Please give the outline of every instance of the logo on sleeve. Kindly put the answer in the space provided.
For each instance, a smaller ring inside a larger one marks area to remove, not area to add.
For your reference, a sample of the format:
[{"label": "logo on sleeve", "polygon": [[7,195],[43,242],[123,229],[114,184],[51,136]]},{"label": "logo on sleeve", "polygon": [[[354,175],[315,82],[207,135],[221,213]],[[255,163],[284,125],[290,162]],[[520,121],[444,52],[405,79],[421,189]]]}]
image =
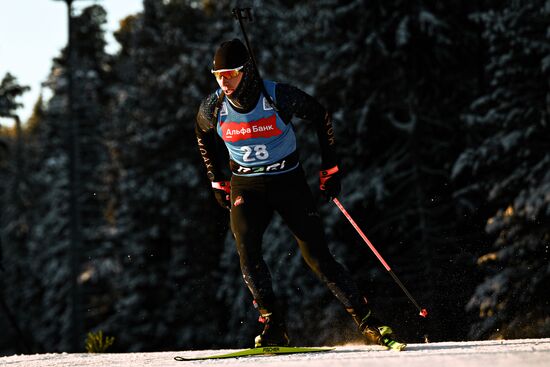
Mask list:
[{"label": "logo on sleeve", "polygon": [[231,142],[236,142],[242,140],[258,138],[268,138],[281,135],[282,131],[276,126],[276,114],[272,115],[272,116],[249,122],[221,122],[222,137],[224,141]]}]

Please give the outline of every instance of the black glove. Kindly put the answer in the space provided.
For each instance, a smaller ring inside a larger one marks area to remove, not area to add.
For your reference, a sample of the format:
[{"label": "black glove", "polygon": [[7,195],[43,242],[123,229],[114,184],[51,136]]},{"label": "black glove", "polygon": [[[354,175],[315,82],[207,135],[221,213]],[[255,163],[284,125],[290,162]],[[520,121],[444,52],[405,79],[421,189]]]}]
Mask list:
[{"label": "black glove", "polygon": [[339,195],[341,188],[341,175],[337,165],[329,169],[320,171],[320,188],[321,192],[326,199],[330,201],[331,200]]},{"label": "black glove", "polygon": [[212,186],[215,197],[219,204],[221,206],[226,209],[230,210],[231,208],[230,194],[231,190],[230,185],[230,181],[220,181],[218,182],[212,182]]}]

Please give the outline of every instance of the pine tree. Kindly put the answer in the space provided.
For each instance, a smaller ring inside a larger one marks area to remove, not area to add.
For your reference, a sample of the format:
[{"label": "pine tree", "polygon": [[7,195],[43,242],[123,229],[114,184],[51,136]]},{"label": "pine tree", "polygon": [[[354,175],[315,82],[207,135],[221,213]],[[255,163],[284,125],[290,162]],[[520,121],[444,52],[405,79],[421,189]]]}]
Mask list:
[{"label": "pine tree", "polygon": [[122,268],[117,280],[116,314],[103,322],[105,331],[116,336],[118,347],[128,350],[156,350],[160,348],[190,348],[214,342],[211,337],[217,333],[220,312],[215,300],[216,289],[215,272],[219,250],[217,218],[227,218],[227,214],[214,207],[206,177],[200,170],[201,165],[194,134],[194,119],[204,88],[208,67],[203,63],[205,49],[202,39],[207,33],[203,10],[186,1],[159,2],[145,0],[143,13],[126,19],[116,36],[122,46],[113,68],[116,80],[113,110],[115,129],[111,143],[116,152],[119,175],[117,181],[118,199],[114,212],[116,227],[117,255]]},{"label": "pine tree", "polygon": [[112,202],[111,191],[111,175],[114,163],[108,142],[109,135],[113,129],[113,125],[108,108],[111,96],[112,75],[111,70],[112,58],[104,52],[106,43],[103,27],[106,23],[106,12],[101,6],[95,5],[85,8],[74,21],[75,37],[74,52],[77,60],[73,69],[74,81],[74,95],[73,108],[79,131],[80,193],[80,214],[82,225],[82,266],[80,280],[82,285],[85,332],[93,329],[110,314],[114,312],[113,278],[120,269],[113,255],[112,222],[108,215],[108,209]]},{"label": "pine tree", "polygon": [[[93,6],[85,9],[73,19],[74,29],[74,59],[73,78],[75,87],[72,119],[68,113],[67,82],[67,49],[55,60],[47,84],[54,95],[43,106],[38,104],[28,133],[28,170],[25,176],[28,183],[26,195],[25,227],[28,231],[24,240],[12,244],[17,261],[12,262],[8,290],[13,295],[10,300],[22,319],[26,330],[37,330],[33,335],[38,348],[50,351],[67,351],[74,346],[72,310],[75,301],[77,309],[89,311],[77,316],[90,328],[101,315],[95,312],[104,309],[104,305],[97,306],[96,298],[102,299],[106,296],[102,285],[91,281],[100,278],[102,255],[108,254],[109,248],[101,246],[102,208],[96,197],[103,193],[100,171],[106,157],[101,136],[104,95],[103,88],[107,88],[108,84],[105,79],[106,58],[103,48],[105,44],[101,27],[105,20],[105,12],[100,6]],[[76,188],[83,221],[82,247],[78,249],[79,261],[87,260],[86,265],[78,264],[77,270],[81,289],[85,291],[78,300],[71,300],[73,269],[70,264],[69,208],[68,143],[68,126],[76,120],[80,124],[78,166],[80,182],[84,183],[84,189]]]},{"label": "pine tree", "polygon": [[24,86],[20,85],[15,77],[7,72],[0,83],[0,115],[4,117],[13,115],[18,108],[22,107],[22,104],[17,101],[19,97],[30,89],[28,86]]},{"label": "pine tree", "polygon": [[11,129],[0,127],[0,271],[2,278],[0,296],[2,304],[3,321],[7,322],[5,335],[14,347],[13,352],[29,352],[27,338],[23,333],[18,315],[14,312],[10,301],[9,290],[10,281],[14,274],[12,265],[19,262],[21,258],[21,249],[25,242],[28,232],[27,212],[28,204],[28,198],[26,194],[27,185],[25,174],[24,139],[21,128],[21,122],[16,112],[22,105],[16,100],[30,88],[20,85],[16,78],[8,72],[0,83],[0,117],[7,117],[15,124]]},{"label": "pine tree", "polygon": [[[496,337],[532,337],[548,335],[550,329],[547,312],[549,301],[547,289],[550,281],[548,267],[550,238],[549,225],[550,202],[548,194],[550,188],[549,121],[548,102],[550,98],[549,72],[550,68],[550,43],[548,39],[550,2],[541,0],[532,2],[507,1],[499,7],[476,14],[473,18],[483,26],[483,36],[488,51],[485,69],[486,81],[484,93],[472,103],[469,113],[465,114],[464,121],[471,130],[469,147],[456,162],[454,169],[455,180],[462,183],[458,196],[473,209],[490,213],[484,229],[493,242],[490,252],[479,258],[478,263],[485,272],[486,278],[477,288],[467,306],[468,311],[479,312],[479,321],[470,328],[471,338]],[[487,203],[479,208],[479,198]]]}]

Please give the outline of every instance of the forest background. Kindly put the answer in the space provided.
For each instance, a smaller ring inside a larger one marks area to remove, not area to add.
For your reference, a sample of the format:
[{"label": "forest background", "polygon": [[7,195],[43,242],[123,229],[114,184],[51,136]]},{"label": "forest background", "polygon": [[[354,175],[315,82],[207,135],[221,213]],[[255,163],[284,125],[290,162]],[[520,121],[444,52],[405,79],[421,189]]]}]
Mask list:
[{"label": "forest background", "polygon": [[[430,312],[428,319],[422,318],[333,204],[322,201],[318,191],[319,150],[314,128],[305,121],[295,120],[303,165],[321,212],[332,252],[350,271],[376,312],[410,342],[421,341],[426,333],[432,341],[550,336],[550,0],[488,0],[476,1],[378,0],[254,1],[243,4],[232,1],[144,0],[144,12],[125,18],[115,36],[121,47],[115,55],[105,53],[105,11],[99,4],[85,8],[74,17],[73,119],[68,112],[67,48],[52,63],[51,72],[44,84],[52,97],[38,99],[32,117],[18,128],[0,127],[0,224],[2,264],[0,303],[0,354],[84,350],[85,333],[100,330],[116,339],[111,351],[148,351],[249,346],[260,327],[238,267],[238,259],[228,225],[228,213],[216,205],[195,141],[194,120],[201,99],[217,87],[209,67],[217,44],[241,35],[230,10],[235,6],[253,6],[254,22],[247,27],[263,77],[293,84],[315,96],[332,112],[343,176],[341,200],[416,299]],[[273,273],[275,288],[284,303],[291,337],[298,345],[324,345],[355,341],[360,337],[342,307],[305,266],[292,236],[277,216],[264,237],[265,258]],[[71,220],[70,131],[78,123],[78,217],[81,229],[79,241],[71,241]],[[17,116],[18,98],[27,90],[9,73],[0,83],[0,115]]]}]

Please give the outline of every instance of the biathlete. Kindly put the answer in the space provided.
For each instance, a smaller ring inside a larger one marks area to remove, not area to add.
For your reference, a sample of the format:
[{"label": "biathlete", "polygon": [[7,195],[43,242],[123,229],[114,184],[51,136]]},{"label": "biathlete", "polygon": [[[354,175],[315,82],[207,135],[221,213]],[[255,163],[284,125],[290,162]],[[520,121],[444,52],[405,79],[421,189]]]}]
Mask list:
[{"label": "biathlete", "polygon": [[[202,101],[196,120],[196,132],[199,148],[216,198],[221,206],[230,210],[231,229],[235,238],[243,278],[252,295],[264,329],[255,339],[255,346],[287,346],[290,342],[284,319],[273,290],[271,275],[262,256],[262,237],[274,212],[278,212],[294,235],[306,263],[344,306],[358,326],[367,343],[392,347],[405,344],[396,342],[391,329],[380,322],[372,313],[354,281],[345,269],[337,262],[329,251],[320,218],[298,157],[295,134],[291,122],[292,116],[311,121],[316,129],[321,151],[322,165],[320,173],[320,191],[329,199],[338,196],[340,189],[340,173],[337,163],[334,134],[330,114],[316,99],[297,88],[287,84],[261,80],[246,48],[240,40],[234,39],[221,44],[215,53],[212,71],[220,88]],[[223,174],[216,152],[216,140],[222,138],[229,153],[230,182]]]}]

